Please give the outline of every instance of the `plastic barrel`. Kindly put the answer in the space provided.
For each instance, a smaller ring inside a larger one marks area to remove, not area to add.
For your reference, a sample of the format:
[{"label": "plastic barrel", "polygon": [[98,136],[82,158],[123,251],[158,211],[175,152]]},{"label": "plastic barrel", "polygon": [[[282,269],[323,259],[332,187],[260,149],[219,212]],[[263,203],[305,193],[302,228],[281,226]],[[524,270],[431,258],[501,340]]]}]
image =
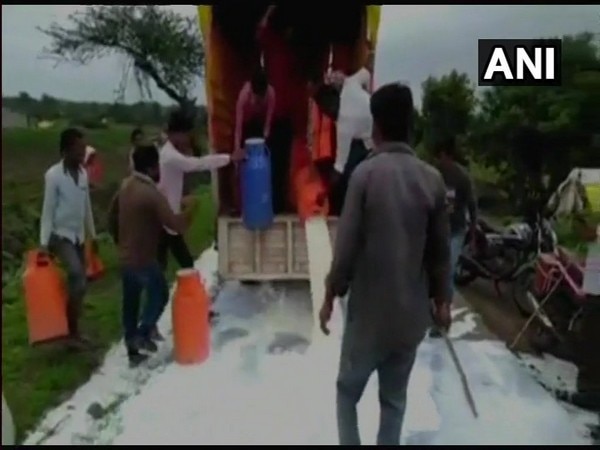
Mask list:
[{"label": "plastic barrel", "polygon": [[47,255],[42,256],[36,251],[29,251],[26,257],[26,269],[23,275],[23,282],[25,295],[29,340],[30,344],[34,344],[49,341],[67,336],[69,332],[66,315],[67,295],[64,281],[58,268]]},{"label": "plastic barrel", "polygon": [[242,217],[245,227],[251,230],[261,230],[270,227],[273,222],[274,216],[272,200],[271,169],[271,163],[269,151],[265,143],[264,139],[256,138],[246,140],[245,144],[246,154],[246,159],[242,162],[241,173],[242,209]]},{"label": "plastic barrel", "polygon": [[174,349],[175,362],[182,365],[203,363],[210,355],[210,344],[209,300],[198,272],[194,269],[183,269],[177,272],[177,283],[172,306]]}]

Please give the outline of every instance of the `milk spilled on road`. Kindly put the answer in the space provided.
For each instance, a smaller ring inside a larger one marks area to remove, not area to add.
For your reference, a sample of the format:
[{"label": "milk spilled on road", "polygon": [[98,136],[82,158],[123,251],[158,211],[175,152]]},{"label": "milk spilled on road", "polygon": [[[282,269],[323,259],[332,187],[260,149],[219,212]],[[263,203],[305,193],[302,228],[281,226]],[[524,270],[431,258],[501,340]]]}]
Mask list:
[{"label": "milk spilled on road", "polygon": [[[243,287],[236,283],[227,283],[221,289],[217,306],[223,316],[215,331],[215,351],[207,362],[199,366],[183,367],[169,362],[171,341],[161,348],[154,368],[128,371],[122,344],[110,352],[102,369],[66,403],[50,413],[36,432],[28,438],[27,443],[62,444],[167,445],[337,445],[337,430],[335,414],[335,384],[341,339],[341,318],[337,310],[331,336],[314,339],[308,348],[293,344],[290,351],[277,352],[272,346],[275,336],[291,332],[292,338],[313,337],[305,319],[312,317],[307,288]],[[457,372],[442,341],[427,340],[421,345],[409,385],[408,406],[403,432],[403,443],[416,445],[449,444],[537,444],[585,444],[590,442],[577,435],[564,408],[545,392],[501,344],[493,342],[471,342],[460,339],[461,332],[473,331],[474,321],[470,314],[464,314],[462,320],[455,323],[452,335],[480,413],[479,419],[474,419],[465,399]],[[361,435],[364,444],[375,443],[379,414],[377,378],[372,376],[359,407]],[[215,285],[216,252],[211,249],[203,254],[197,265],[210,291]],[[91,402],[97,402],[107,409],[111,403],[115,407],[100,419],[92,419],[88,411]],[[165,314],[161,326],[165,331],[170,329],[170,314]]]}]

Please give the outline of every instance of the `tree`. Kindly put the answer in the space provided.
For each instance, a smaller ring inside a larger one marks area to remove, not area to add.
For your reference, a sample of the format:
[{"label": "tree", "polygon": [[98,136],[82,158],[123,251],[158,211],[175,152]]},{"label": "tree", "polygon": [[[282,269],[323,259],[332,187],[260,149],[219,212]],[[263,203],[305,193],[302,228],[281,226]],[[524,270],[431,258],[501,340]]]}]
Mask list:
[{"label": "tree", "polygon": [[123,81],[120,87],[122,96],[132,69],[141,94],[151,98],[150,79],[160,89],[183,108],[192,107],[196,100],[192,93],[197,81],[203,75],[204,48],[195,18],[185,17],[171,10],[154,5],[145,6],[117,5],[115,6],[90,6],[69,16],[69,26],[63,26],[53,22],[47,29],[39,29],[52,40],[50,46],[43,50],[45,54],[56,59],[60,62],[72,62],[82,64],[113,54],[124,55],[126,62],[123,67]]},{"label": "tree", "polygon": [[453,136],[460,136],[466,133],[472,118],[473,111],[475,104],[474,88],[466,74],[459,74],[455,69],[451,73],[440,78],[430,77],[422,84],[423,94],[421,117],[422,132],[425,144],[429,146],[438,140]]},{"label": "tree", "polygon": [[477,157],[492,165],[502,168],[507,190],[514,193],[522,191],[524,185],[539,185],[539,179],[544,173],[550,177],[550,190],[560,183],[573,167],[582,166],[598,167],[600,153],[597,144],[600,128],[600,48],[591,33],[583,33],[575,36],[565,36],[562,40],[562,85],[557,87],[495,87],[485,91],[481,99],[479,113],[471,133],[471,144],[477,151]]}]

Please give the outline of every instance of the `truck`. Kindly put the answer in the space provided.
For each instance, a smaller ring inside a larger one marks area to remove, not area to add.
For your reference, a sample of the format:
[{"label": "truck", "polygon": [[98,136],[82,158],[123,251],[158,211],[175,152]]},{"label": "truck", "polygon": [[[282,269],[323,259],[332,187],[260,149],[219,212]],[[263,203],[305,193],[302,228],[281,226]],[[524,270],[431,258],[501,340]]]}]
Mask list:
[{"label": "truck", "polygon": [[[232,153],[234,144],[235,107],[238,94],[243,84],[250,76],[250,67],[266,56],[260,54],[264,49],[256,38],[260,24],[269,9],[278,8],[279,22],[288,24],[288,28],[283,28],[289,39],[288,50],[303,61],[304,67],[319,67],[323,76],[335,70],[350,74],[366,66],[372,73],[380,18],[381,6],[350,1],[340,8],[338,4],[314,7],[285,5],[271,6],[262,2],[224,3],[216,5],[198,5],[198,16],[205,52],[205,83],[208,118],[208,139],[210,151]],[[296,211],[276,216],[271,227],[260,231],[251,231],[245,227],[239,213],[228,207],[237,182],[234,169],[222,170],[212,178],[212,190],[215,203],[218,207],[217,230],[219,273],[222,278],[244,281],[310,280],[313,300],[313,310],[318,312],[315,303],[323,298],[324,280],[330,263],[337,219],[315,200],[314,190],[322,189],[311,152],[311,122],[307,119],[305,129],[295,132],[290,167],[291,203],[296,204]],[[301,111],[306,101],[306,111],[310,112],[310,95],[293,95]],[[293,94],[276,90],[276,96]],[[307,73],[304,78],[308,87],[311,75]],[[318,57],[325,59],[320,67]],[[294,35],[297,39],[294,47]]]}]

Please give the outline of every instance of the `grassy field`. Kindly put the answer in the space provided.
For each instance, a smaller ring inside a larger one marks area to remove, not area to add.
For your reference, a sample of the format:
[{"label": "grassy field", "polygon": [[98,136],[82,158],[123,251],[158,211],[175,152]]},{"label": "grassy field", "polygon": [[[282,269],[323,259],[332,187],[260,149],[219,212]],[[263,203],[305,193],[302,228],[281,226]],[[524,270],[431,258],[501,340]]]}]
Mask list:
[{"label": "grassy field", "polygon": [[[100,235],[100,253],[107,269],[105,276],[91,285],[86,299],[82,328],[97,345],[97,349],[86,354],[68,352],[56,344],[33,348],[28,345],[26,318],[19,270],[3,283],[2,330],[2,388],[13,414],[20,440],[31,429],[48,409],[67,399],[76,388],[86,381],[102,361],[104,354],[121,335],[120,318],[121,296],[115,247],[106,235]],[[35,245],[38,230],[30,223],[39,212],[45,169],[58,159],[58,137],[60,130],[3,130],[3,243],[7,233],[19,236],[23,228],[27,228],[28,247]],[[88,142],[100,151],[105,167],[105,185],[93,194],[98,228],[102,230],[107,202],[126,170],[129,127],[86,132]],[[188,242],[193,253],[199,254],[212,240],[214,225],[214,212],[208,188],[200,187],[197,191],[199,206],[188,234]],[[3,252],[3,263],[6,258],[20,258]],[[170,264],[170,279],[176,265]]]}]

